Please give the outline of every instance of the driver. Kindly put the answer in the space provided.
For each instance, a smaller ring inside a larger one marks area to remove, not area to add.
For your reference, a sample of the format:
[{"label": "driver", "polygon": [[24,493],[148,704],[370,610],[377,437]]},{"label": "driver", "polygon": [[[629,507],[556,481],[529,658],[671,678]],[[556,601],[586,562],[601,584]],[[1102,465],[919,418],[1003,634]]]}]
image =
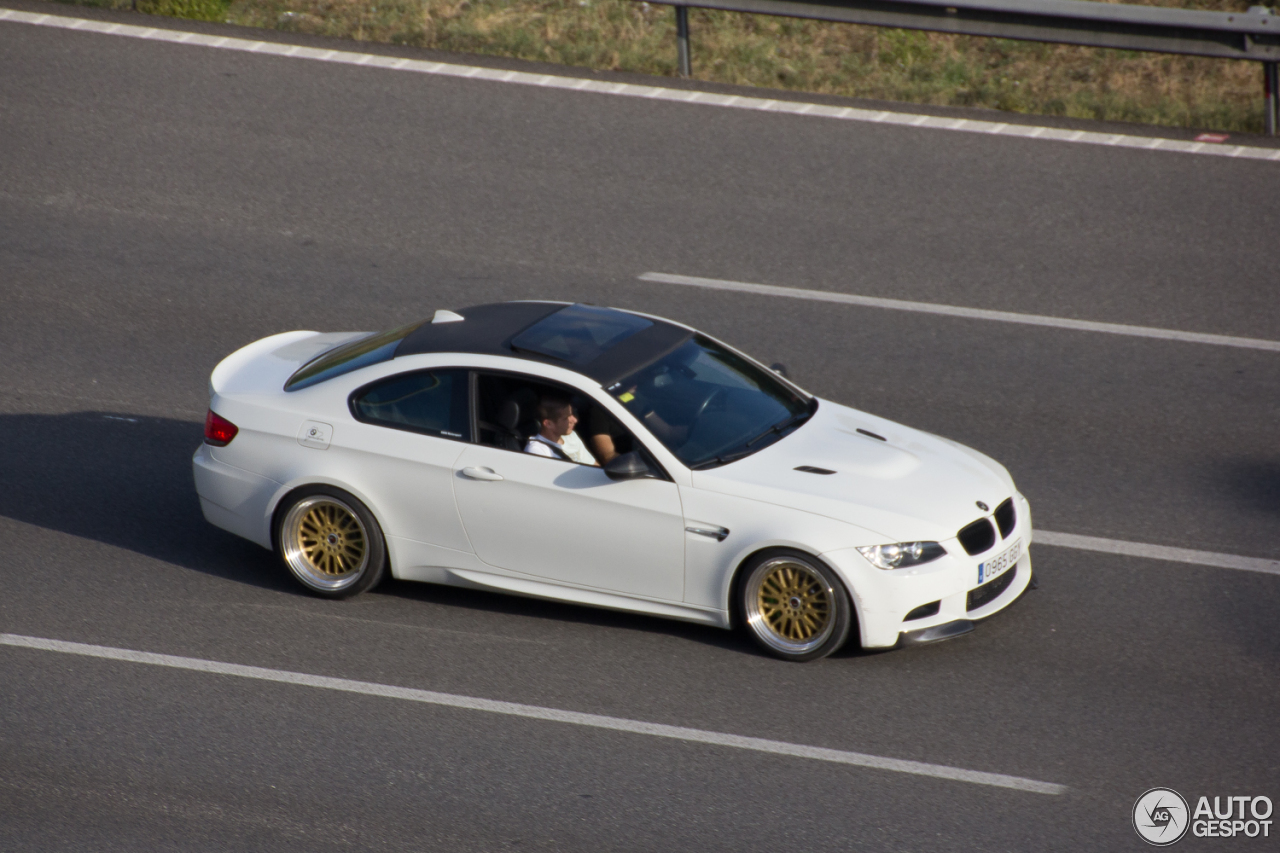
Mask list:
[{"label": "driver", "polygon": [[597,462],[588,451],[574,430],[578,420],[575,415],[569,398],[561,394],[551,393],[540,396],[537,409],[539,432],[530,437],[524,452],[547,457],[564,459],[586,465],[598,466]]}]

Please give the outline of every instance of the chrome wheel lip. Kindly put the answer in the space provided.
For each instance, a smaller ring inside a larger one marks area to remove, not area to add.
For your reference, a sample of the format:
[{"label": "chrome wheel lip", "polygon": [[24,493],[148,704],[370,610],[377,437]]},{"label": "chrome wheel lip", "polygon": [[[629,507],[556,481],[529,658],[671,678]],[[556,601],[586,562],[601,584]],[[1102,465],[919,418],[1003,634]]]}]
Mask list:
[{"label": "chrome wheel lip", "polygon": [[[745,616],[747,624],[756,636],[770,648],[787,655],[802,655],[815,651],[829,641],[836,628],[837,616],[836,611],[837,603],[836,592],[829,581],[809,563],[795,557],[782,556],[768,559],[755,568],[747,578],[744,591]],[[785,565],[790,565],[809,575],[820,584],[829,601],[828,619],[822,630],[807,641],[796,642],[781,636],[773,629],[760,606],[760,592],[765,580],[777,569]]]},{"label": "chrome wheel lip", "polygon": [[[360,517],[350,505],[335,496],[321,494],[303,498],[293,505],[285,516],[280,528],[281,548],[285,562],[296,578],[306,586],[325,592],[336,592],[349,588],[362,578],[368,568],[370,556],[370,545],[369,532]],[[330,505],[342,511],[358,529],[364,544],[363,552],[359,565],[348,572],[335,576],[319,570],[307,556],[300,540],[300,525],[312,510],[323,505]]]}]

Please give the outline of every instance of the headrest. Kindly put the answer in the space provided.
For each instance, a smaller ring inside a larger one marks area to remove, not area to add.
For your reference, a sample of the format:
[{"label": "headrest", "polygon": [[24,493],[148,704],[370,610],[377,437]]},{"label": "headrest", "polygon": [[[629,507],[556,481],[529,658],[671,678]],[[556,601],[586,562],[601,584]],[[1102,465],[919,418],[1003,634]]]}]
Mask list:
[{"label": "headrest", "polygon": [[513,431],[520,422],[521,414],[521,408],[518,402],[513,398],[508,398],[501,406],[497,414],[497,423],[505,429]]}]

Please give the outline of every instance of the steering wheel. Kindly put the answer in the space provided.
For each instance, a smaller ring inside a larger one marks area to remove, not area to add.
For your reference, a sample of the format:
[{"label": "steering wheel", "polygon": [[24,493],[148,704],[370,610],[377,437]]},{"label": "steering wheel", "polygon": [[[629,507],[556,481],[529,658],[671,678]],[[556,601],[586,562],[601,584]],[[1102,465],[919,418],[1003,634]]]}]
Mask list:
[{"label": "steering wheel", "polygon": [[697,407],[691,422],[691,425],[699,420],[707,409],[709,409],[714,401],[726,395],[726,390],[722,387],[716,387],[705,397]]}]

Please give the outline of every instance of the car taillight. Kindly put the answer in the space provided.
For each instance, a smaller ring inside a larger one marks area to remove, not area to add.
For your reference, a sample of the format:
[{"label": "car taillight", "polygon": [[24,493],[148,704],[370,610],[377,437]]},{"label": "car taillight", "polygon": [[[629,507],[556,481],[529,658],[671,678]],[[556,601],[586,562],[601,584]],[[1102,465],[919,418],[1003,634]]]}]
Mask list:
[{"label": "car taillight", "polygon": [[238,434],[238,427],[209,409],[205,424],[205,442],[213,446],[222,447],[227,445]]}]

